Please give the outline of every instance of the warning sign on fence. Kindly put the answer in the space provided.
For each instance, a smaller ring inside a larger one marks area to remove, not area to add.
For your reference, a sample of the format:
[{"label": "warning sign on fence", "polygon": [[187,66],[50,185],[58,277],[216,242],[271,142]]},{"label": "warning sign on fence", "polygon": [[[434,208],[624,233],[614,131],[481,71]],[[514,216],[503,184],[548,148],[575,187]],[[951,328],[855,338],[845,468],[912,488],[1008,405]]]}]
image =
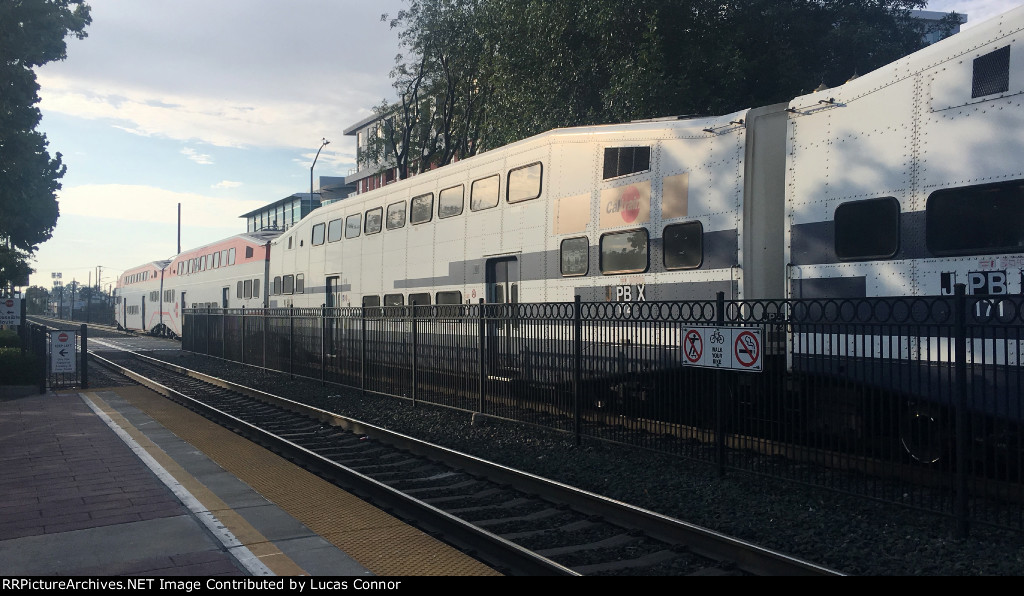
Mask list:
[{"label": "warning sign on fence", "polygon": [[760,372],[762,368],[762,338],[760,329],[736,327],[710,327],[702,326],[688,328],[683,331],[682,360],[683,365],[754,372]]},{"label": "warning sign on fence", "polygon": [[76,333],[72,331],[51,331],[50,338],[51,373],[74,373],[76,369]]}]

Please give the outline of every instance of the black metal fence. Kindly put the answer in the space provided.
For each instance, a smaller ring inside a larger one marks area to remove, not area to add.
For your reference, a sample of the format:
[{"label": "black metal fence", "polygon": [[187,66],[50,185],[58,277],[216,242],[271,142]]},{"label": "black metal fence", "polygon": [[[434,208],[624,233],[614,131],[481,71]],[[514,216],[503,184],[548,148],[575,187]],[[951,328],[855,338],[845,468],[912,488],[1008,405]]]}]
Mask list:
[{"label": "black metal fence", "polygon": [[956,296],[838,300],[713,301],[670,302],[511,304],[359,308],[269,309],[192,309],[185,312],[182,349],[368,391],[549,427],[569,433],[652,449],[707,462],[720,467],[774,476],[949,514],[965,534],[971,521],[1024,530],[1024,445],[1022,400],[1024,300],[1021,296],[965,296],[960,287]]},{"label": "black metal fence", "polygon": [[54,328],[33,323],[24,326],[23,350],[30,350],[35,357],[36,369],[33,376],[38,379],[40,393],[44,393],[47,389],[88,388],[88,328],[85,324],[75,327]]}]

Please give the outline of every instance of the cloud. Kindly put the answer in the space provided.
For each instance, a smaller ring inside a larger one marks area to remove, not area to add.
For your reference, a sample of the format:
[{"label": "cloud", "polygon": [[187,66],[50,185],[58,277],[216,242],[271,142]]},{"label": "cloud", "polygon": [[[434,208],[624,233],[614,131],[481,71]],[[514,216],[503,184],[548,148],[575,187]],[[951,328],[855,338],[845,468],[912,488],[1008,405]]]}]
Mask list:
[{"label": "cloud", "polygon": [[190,160],[201,165],[211,165],[214,163],[211,157],[207,154],[201,154],[190,148],[183,148],[180,152]]},{"label": "cloud", "polygon": [[261,207],[266,203],[256,200],[226,199],[191,193],[184,193],[143,185],[107,184],[91,184],[68,187],[59,192],[59,206],[61,215],[75,215],[102,218],[106,220],[164,223],[176,221],[178,204],[181,204],[182,224],[194,228],[207,228],[234,227],[244,229],[240,215]]},{"label": "cloud", "polygon": [[224,180],[212,186],[212,188],[238,188],[244,184],[241,182]]}]

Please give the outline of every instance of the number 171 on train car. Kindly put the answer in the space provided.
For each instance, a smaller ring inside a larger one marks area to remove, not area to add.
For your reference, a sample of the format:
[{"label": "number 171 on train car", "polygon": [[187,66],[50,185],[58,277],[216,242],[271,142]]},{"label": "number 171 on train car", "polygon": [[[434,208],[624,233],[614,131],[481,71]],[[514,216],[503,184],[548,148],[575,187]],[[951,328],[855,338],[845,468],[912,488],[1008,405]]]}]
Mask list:
[{"label": "number 171 on train car", "polygon": [[698,326],[684,329],[682,336],[682,364],[691,366],[726,369],[751,372],[762,372],[762,337],[760,328]]}]

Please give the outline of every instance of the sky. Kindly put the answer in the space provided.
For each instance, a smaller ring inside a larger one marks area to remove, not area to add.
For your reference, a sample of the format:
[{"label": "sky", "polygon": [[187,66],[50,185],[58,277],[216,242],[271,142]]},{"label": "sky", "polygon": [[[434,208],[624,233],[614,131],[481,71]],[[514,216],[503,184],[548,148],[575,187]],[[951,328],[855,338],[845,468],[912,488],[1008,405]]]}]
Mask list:
[{"label": "sky", "polygon": [[[174,256],[178,243],[178,204],[181,208],[181,249],[187,250],[247,231],[242,214],[298,192],[309,192],[311,166],[324,138],[330,141],[315,160],[314,188],[319,189],[319,176],[346,176],[355,169],[355,138],[342,132],[371,113],[374,106],[394,96],[389,73],[400,50],[397,34],[380,15],[393,15],[404,6],[403,0],[88,0],[93,18],[84,40],[69,38],[66,60],[37,68],[42,119],[39,130],[47,135],[51,156],[59,151],[67,168],[58,196],[60,216],[52,238],[38,247],[29,284],[50,288],[57,272],[63,283],[100,284],[106,291],[125,269]],[[1020,5],[1024,0],[931,0],[926,10],[967,13],[965,29]]]}]

